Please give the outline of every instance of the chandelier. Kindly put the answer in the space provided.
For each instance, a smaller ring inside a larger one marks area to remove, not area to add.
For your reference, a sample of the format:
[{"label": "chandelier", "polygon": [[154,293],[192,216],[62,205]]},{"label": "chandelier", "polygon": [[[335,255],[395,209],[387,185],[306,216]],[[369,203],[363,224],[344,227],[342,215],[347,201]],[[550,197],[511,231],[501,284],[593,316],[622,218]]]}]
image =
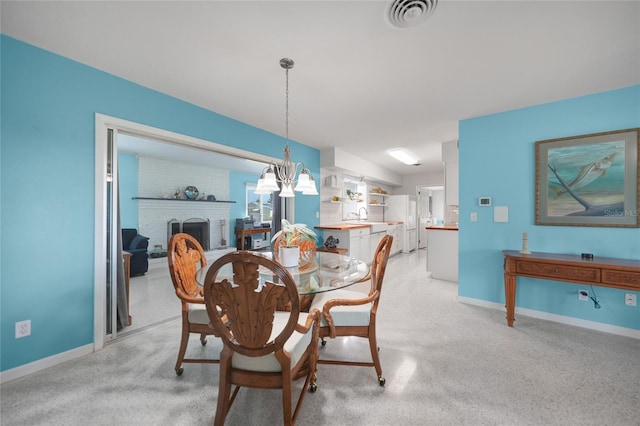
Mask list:
[{"label": "chandelier", "polygon": [[[304,195],[318,195],[315,182],[310,172],[301,162],[293,163],[291,159],[291,153],[287,142],[284,149],[283,161],[279,164],[272,162],[264,169],[257,183],[255,194],[268,194],[274,191],[280,191],[279,197],[295,197],[294,191],[300,192]],[[285,69],[286,79],[286,92],[285,137],[288,142],[289,118],[289,71],[294,65],[294,60],[287,58],[280,59],[280,66]],[[282,184],[282,189],[278,184]]]}]

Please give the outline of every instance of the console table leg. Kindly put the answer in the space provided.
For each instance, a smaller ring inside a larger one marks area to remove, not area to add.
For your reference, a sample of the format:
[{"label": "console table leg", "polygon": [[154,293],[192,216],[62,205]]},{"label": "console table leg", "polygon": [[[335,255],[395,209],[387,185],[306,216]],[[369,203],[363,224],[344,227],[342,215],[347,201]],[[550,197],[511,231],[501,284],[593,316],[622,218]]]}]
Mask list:
[{"label": "console table leg", "polygon": [[516,276],[507,274],[505,274],[504,277],[505,289],[506,311],[506,317],[508,326],[512,327],[515,320],[515,307],[516,285]]}]

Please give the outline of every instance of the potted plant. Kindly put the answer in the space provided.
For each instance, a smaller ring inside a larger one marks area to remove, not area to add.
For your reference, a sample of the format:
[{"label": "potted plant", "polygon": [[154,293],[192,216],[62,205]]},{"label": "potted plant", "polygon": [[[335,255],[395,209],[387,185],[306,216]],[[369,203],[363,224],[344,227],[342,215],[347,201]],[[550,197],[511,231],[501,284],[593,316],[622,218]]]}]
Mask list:
[{"label": "potted plant", "polygon": [[348,188],[346,190],[347,198],[348,196],[349,200],[355,201],[359,201],[358,202],[362,201],[361,198],[363,194],[359,192],[355,192]]},{"label": "potted plant", "polygon": [[293,267],[298,266],[303,267],[314,260],[317,234],[304,224],[292,224],[284,218],[281,222],[282,226],[281,230],[274,235],[271,240],[273,248],[274,257],[285,267]]}]

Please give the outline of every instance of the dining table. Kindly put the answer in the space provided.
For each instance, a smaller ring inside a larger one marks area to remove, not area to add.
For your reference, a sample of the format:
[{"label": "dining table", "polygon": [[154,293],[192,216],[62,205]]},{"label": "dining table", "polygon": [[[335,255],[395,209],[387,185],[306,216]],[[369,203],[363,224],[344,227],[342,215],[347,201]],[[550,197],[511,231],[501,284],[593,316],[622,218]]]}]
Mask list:
[{"label": "dining table", "polygon": [[[316,252],[314,260],[301,267],[294,267],[286,268],[292,276],[296,284],[301,302],[301,311],[307,310],[315,294],[344,288],[361,281],[369,272],[369,265],[365,261],[341,254],[326,252]],[[218,273],[216,280],[220,281],[226,277],[231,278],[233,273],[231,263],[224,266]],[[203,285],[210,264],[197,271],[196,277],[198,284]],[[271,272],[265,269],[259,268],[261,281],[271,279]],[[269,258],[273,258],[273,252],[255,252]]]}]

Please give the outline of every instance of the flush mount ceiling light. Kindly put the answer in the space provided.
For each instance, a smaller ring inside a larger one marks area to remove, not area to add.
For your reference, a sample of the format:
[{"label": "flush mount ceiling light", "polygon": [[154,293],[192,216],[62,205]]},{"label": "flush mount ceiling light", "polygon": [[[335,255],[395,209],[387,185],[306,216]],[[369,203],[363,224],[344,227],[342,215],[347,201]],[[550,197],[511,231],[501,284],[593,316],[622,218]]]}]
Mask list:
[{"label": "flush mount ceiling light", "polygon": [[419,165],[418,161],[411,155],[405,151],[401,149],[395,149],[393,150],[387,151],[389,155],[402,162],[407,165]]},{"label": "flush mount ceiling light", "polygon": [[[268,194],[274,191],[280,191],[279,197],[295,197],[294,191],[300,192],[304,195],[318,195],[315,182],[310,172],[301,162],[296,163],[292,163],[290,150],[287,143],[284,149],[283,161],[279,164],[272,162],[264,169],[257,183],[255,194]],[[286,79],[286,88],[285,92],[286,98],[285,129],[285,137],[288,142],[289,114],[289,71],[294,65],[294,60],[287,58],[282,58],[280,62],[281,67],[285,69]],[[278,181],[282,186],[282,190],[278,184]],[[298,168],[301,169],[298,175]],[[298,179],[296,184],[296,174]]]},{"label": "flush mount ceiling light", "polygon": [[394,0],[391,4],[389,9],[388,16],[390,23],[394,26],[400,28],[405,28],[415,26],[425,21],[434,11],[438,3],[438,0]]}]

